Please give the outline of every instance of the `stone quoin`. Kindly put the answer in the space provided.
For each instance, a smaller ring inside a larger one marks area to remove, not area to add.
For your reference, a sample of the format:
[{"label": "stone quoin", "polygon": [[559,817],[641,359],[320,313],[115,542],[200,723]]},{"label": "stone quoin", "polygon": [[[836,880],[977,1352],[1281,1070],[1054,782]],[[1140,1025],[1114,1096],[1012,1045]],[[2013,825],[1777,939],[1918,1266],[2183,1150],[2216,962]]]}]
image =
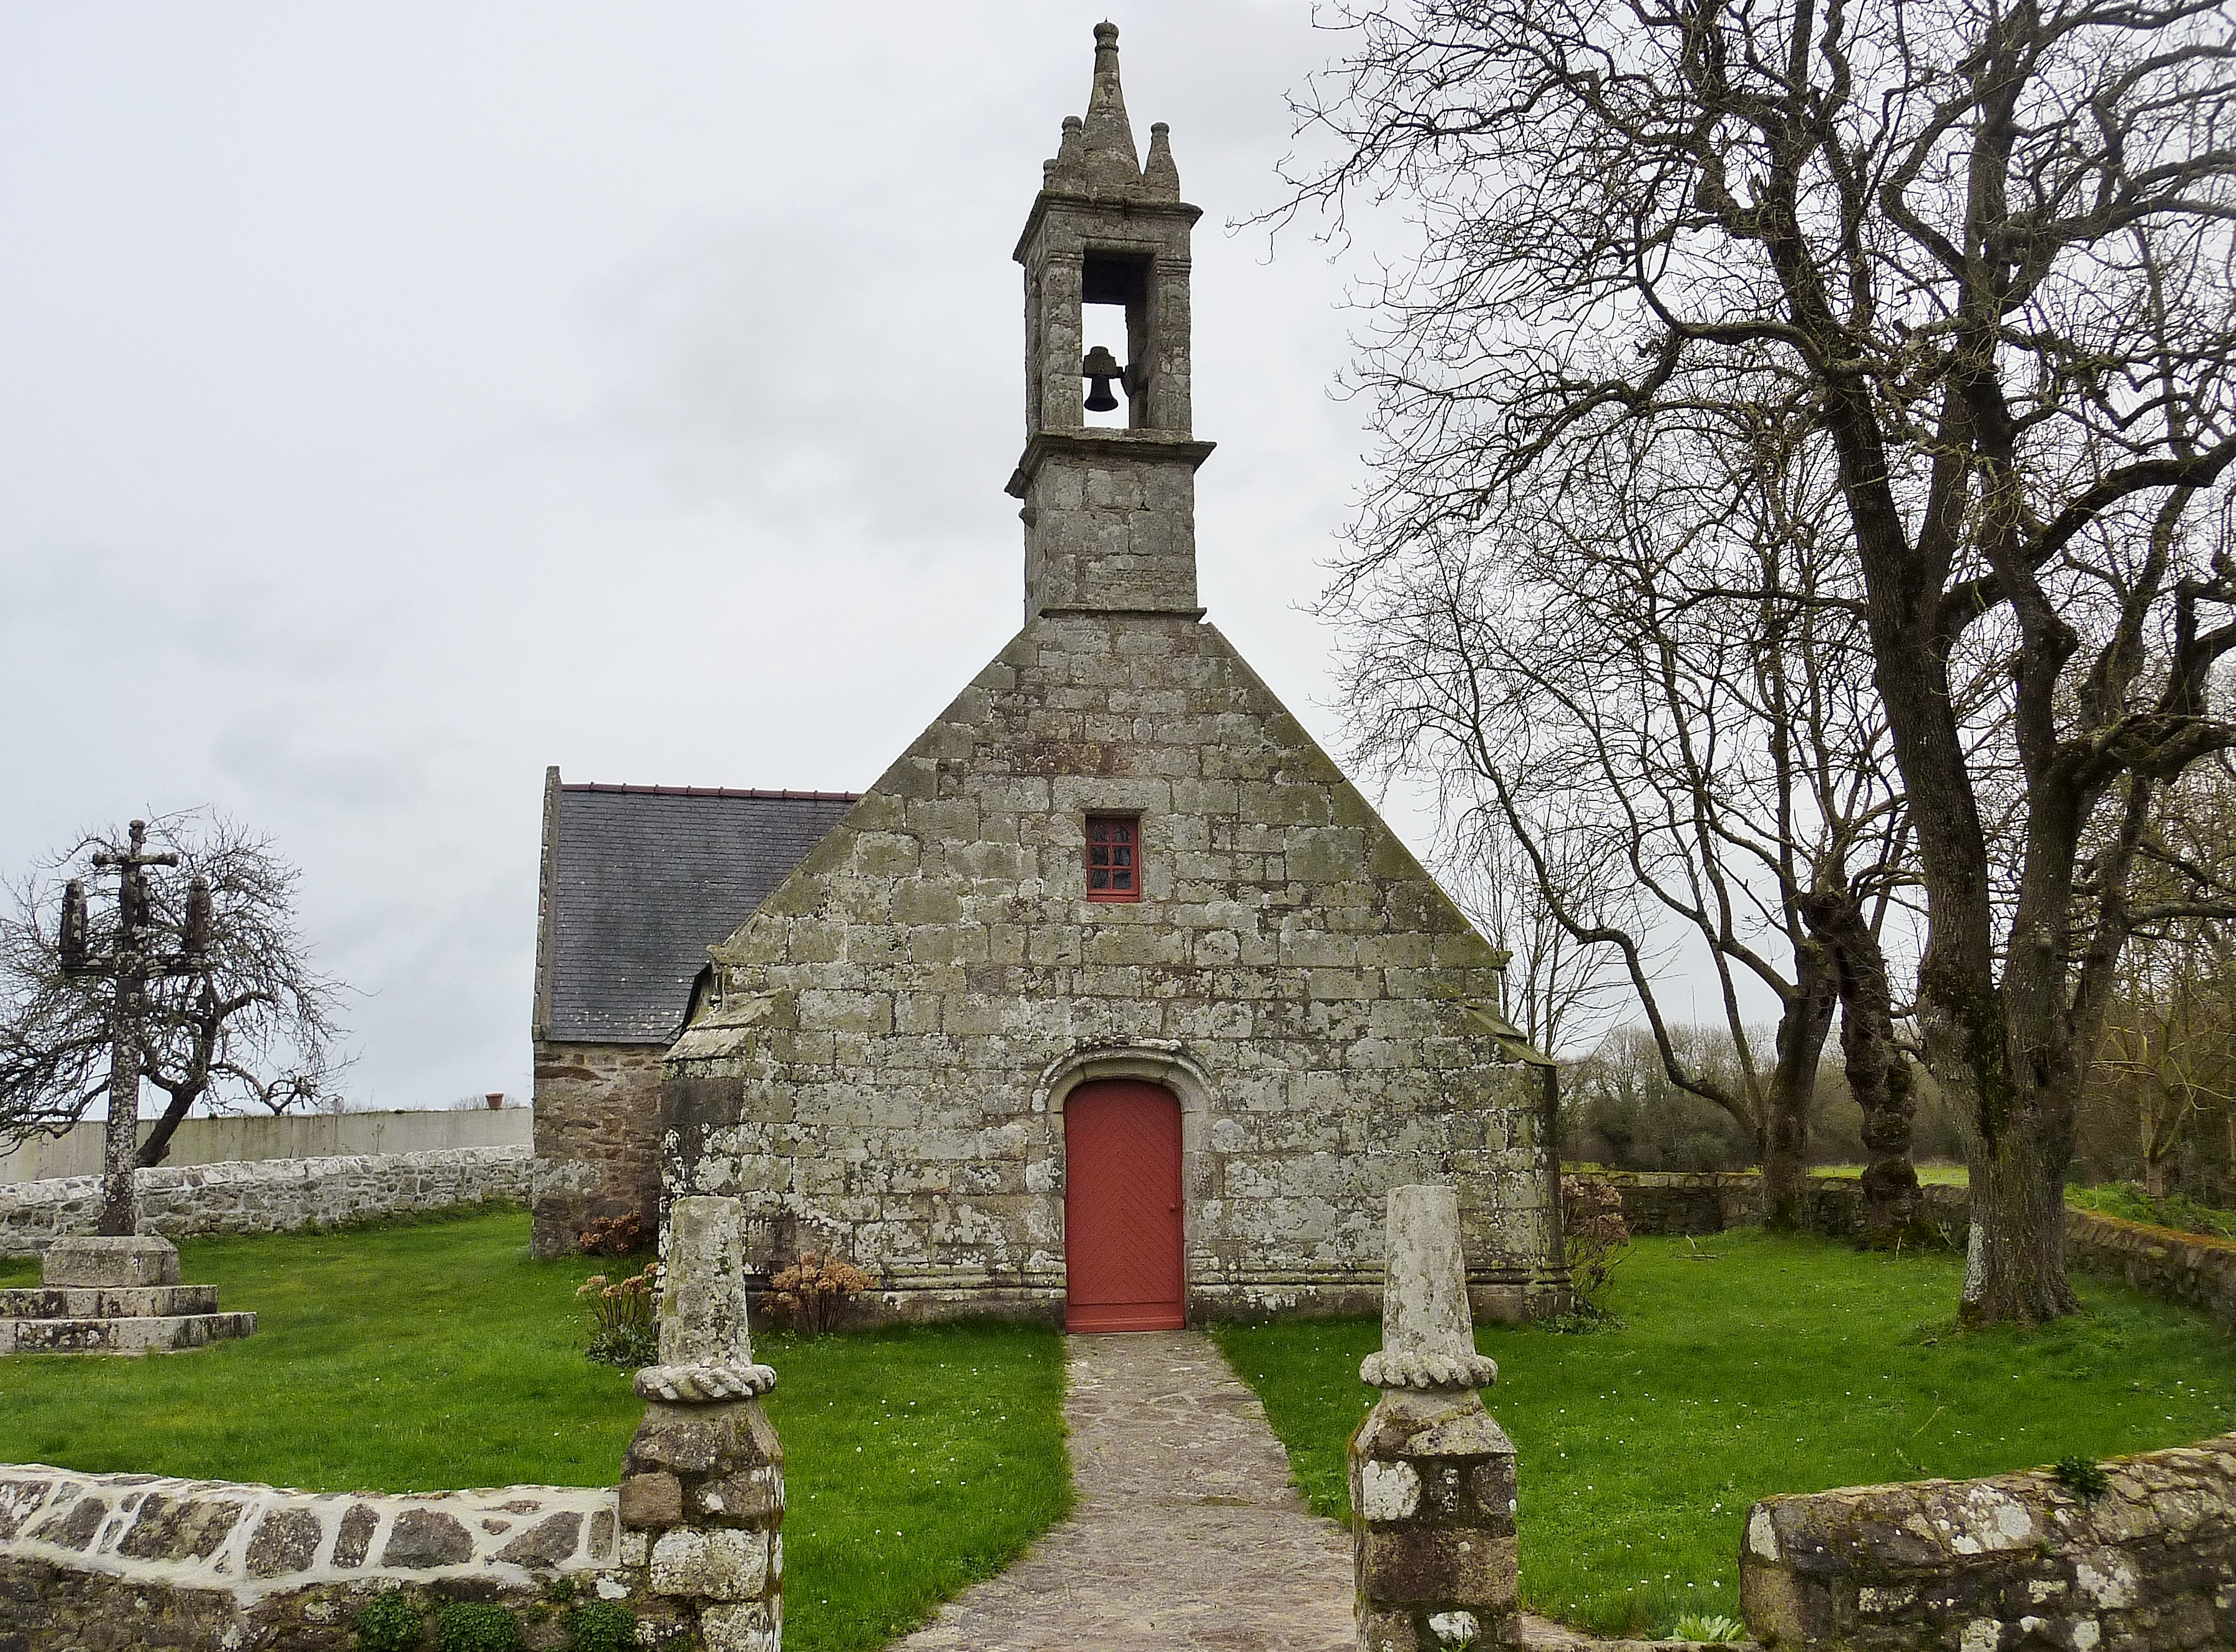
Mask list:
[{"label": "stone quoin", "polygon": [[[1110,1232],[1174,1254],[1106,1285],[1146,1324],[1245,1313],[1370,1309],[1380,1295],[1384,1196],[1391,1186],[1431,1181],[1456,1187],[1475,1310],[1509,1320],[1565,1305],[1551,1129],[1552,1069],[1499,1013],[1503,960],[1216,628],[1198,602],[1194,476],[1213,450],[1191,428],[1190,206],[1163,125],[1140,160],[1121,92],[1115,28],[1098,27],[1088,113],[1067,120],[1016,249],[1026,293],[1027,440],[1009,484],[1024,523],[1023,629],[710,953],[714,964],[664,1063],[658,1126],[666,1195],[734,1195],[745,1209],[746,1267],[761,1276],[806,1250],[840,1253],[877,1276],[880,1309],[904,1318],[994,1312],[1062,1318],[1075,1276],[1066,1234]],[[1178,1188],[1116,1146],[1094,1187],[1067,1186],[1066,1102],[1082,1087],[1121,1080],[1161,1091],[1177,1122]],[[1085,311],[1106,306],[1125,354],[1087,357]],[[1087,382],[1110,387],[1124,423],[1088,425]]]}]

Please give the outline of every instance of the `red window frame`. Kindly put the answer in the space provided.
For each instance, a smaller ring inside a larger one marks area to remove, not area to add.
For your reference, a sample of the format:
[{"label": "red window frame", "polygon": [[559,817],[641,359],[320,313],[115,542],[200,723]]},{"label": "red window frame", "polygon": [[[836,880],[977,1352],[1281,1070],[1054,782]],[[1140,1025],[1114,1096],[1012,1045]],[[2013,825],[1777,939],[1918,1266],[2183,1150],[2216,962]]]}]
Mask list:
[{"label": "red window frame", "polygon": [[1141,898],[1140,819],[1136,815],[1095,814],[1086,818],[1085,866],[1088,899],[1099,902],[1138,902]]}]

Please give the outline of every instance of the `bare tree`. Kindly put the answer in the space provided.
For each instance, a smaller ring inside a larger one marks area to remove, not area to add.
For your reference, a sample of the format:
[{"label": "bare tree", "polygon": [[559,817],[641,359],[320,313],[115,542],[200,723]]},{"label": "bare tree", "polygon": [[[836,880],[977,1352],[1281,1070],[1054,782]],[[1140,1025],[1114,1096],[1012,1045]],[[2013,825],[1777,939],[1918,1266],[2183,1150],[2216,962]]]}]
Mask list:
[{"label": "bare tree", "polygon": [[2139,844],[2137,873],[2128,898],[2136,931],[2123,957],[2105,1017],[2105,1036],[2098,1057],[2098,1078],[2133,1118],[2146,1194],[2161,1199],[2174,1157],[2215,1127],[2226,1134],[2236,1112],[2236,925],[2225,915],[2236,892],[2236,775],[2225,754],[2160,791],[2156,815]]},{"label": "bare tree", "polygon": [[[183,930],[187,890],[194,880],[207,880],[210,905],[208,944],[191,970],[149,983],[142,1003],[139,1072],[166,1096],[163,1109],[139,1147],[140,1166],[161,1164],[178,1125],[196,1106],[212,1113],[255,1107],[278,1113],[329,1096],[338,1076],[339,984],[313,970],[293,910],[298,872],[264,839],[227,820],[182,813],[153,821],[148,836],[156,848],[177,855],[176,876],[146,875],[143,892],[158,926]],[[0,1146],[65,1129],[109,1099],[113,1006],[106,983],[71,966],[63,937],[64,888],[95,877],[95,856],[116,853],[124,838],[113,831],[92,835],[17,882],[0,925]],[[99,950],[117,913],[95,901],[76,950]]]},{"label": "bare tree", "polygon": [[[1755,414],[1608,447],[1569,471],[1559,492],[1461,532],[1422,536],[1402,554],[1365,559],[1333,596],[1351,648],[1348,707],[1362,749],[1390,766],[1432,767],[1447,799],[1518,847],[1511,868],[1569,944],[1616,963],[1634,994],[1671,1082],[1728,1112],[1756,1144],[1772,1224],[1798,1225],[1808,1165],[1807,1135],[1821,1054],[1843,1000],[1887,1013],[1893,994],[1879,936],[1904,874],[1905,828],[1843,548],[1818,543],[1830,472],[1789,440],[1806,422]],[[1865,1115],[1871,1239],[1892,1244],[1919,1221],[1906,1086],[1858,1085]],[[1671,1030],[1660,964],[1674,934],[1708,964],[1734,1063],[1716,1071],[1691,1060]],[[1745,1030],[1750,986],[1779,1005],[1766,1061]]]},{"label": "bare tree", "polygon": [[[1351,13],[1351,55],[1303,110],[1339,153],[1299,179],[1298,206],[1396,190],[1418,207],[1423,249],[1380,297],[1386,325],[1363,363],[1385,440],[1376,488],[1357,528],[1362,558],[1392,556],[1567,484],[1591,453],[1631,429],[1799,396],[1830,461],[1878,690],[1910,814],[1927,918],[1917,1000],[1930,1065],[1977,1127],[1971,1192],[1985,1268],[1968,1318],[2037,1321],[2070,1311],[2061,1190],[2077,1107],[2133,918],[2127,891],[2156,793],[2201,757],[2236,744],[2216,666],[2235,642],[2236,582],[2219,493],[2236,451],[2236,21],[2208,0],[1394,0]],[[1989,772],[2008,767],[2020,780],[2007,857],[1989,837]],[[1967,707],[1964,676],[1984,667],[1998,680],[1991,702]]]},{"label": "bare tree", "polygon": [[[1579,944],[1556,916],[1556,903],[1543,896],[1534,863],[1502,823],[1478,810],[1463,815],[1439,859],[1443,880],[1463,908],[1509,960],[1503,972],[1501,1010],[1535,1047],[1559,1059],[1596,1040],[1616,1007],[1617,986],[1603,950]],[[1605,896],[1601,885],[1611,870],[1584,835],[1555,831],[1541,837],[1536,846],[1562,903],[1591,906]]]}]

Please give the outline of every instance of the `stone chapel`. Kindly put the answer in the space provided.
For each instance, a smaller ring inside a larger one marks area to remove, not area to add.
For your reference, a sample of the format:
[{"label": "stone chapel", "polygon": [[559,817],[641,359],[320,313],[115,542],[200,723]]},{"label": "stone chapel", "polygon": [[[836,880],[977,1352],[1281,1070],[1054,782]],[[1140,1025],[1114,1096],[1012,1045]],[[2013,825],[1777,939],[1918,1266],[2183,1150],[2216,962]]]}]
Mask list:
[{"label": "stone chapel", "polygon": [[[840,1254],[873,1274],[888,1314],[1025,1313],[1087,1329],[1149,1328],[1262,1312],[1371,1310],[1378,1300],[1384,1194],[1394,1184],[1449,1181],[1459,1189],[1476,1310],[1509,1320],[1565,1306],[1549,1066],[1499,1014],[1499,957],[1213,625],[1198,602],[1194,478],[1213,449],[1190,425],[1190,238],[1194,221],[1162,123],[1140,160],[1121,92],[1115,27],[1098,26],[1088,112],[1067,119],[1016,248],[1025,293],[1026,443],[1008,484],[1024,524],[1023,629],[723,939],[661,1068],[659,1123],[665,1193],[735,1195],[753,1218],[753,1267],[780,1267],[804,1250]],[[1121,309],[1128,359],[1083,348],[1082,306]],[[1123,400],[1122,427],[1084,421]]]}]

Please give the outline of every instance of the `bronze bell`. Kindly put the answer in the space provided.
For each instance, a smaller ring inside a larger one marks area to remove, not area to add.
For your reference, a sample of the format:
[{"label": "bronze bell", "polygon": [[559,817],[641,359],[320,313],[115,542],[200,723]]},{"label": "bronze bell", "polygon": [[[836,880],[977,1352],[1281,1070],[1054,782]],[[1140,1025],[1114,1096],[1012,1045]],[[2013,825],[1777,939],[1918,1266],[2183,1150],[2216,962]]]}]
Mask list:
[{"label": "bronze bell", "polygon": [[1083,361],[1082,374],[1092,381],[1084,405],[1087,410],[1098,412],[1114,410],[1120,405],[1110,388],[1111,379],[1122,378],[1124,371],[1106,346],[1099,345],[1089,351]]}]

